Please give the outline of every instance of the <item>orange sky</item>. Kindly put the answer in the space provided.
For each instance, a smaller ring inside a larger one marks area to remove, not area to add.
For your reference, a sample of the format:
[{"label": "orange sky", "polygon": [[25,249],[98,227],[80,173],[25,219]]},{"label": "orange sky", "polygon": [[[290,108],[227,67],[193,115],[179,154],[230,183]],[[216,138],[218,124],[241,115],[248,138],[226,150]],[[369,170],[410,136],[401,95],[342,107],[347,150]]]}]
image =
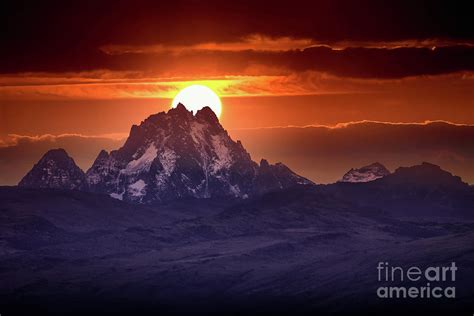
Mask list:
[{"label": "orange sky", "polygon": [[25,135],[79,133],[87,135],[116,134],[126,134],[132,124],[136,124],[151,114],[165,110],[170,106],[172,97],[183,87],[192,83],[206,84],[222,96],[223,110],[221,122],[228,129],[294,125],[301,126],[313,124],[332,125],[343,122],[370,120],[392,122],[423,122],[427,120],[442,120],[458,123],[474,124],[474,75],[465,72],[447,75],[422,76],[399,79],[352,79],[314,73],[283,76],[259,76],[232,78],[223,80],[171,81],[160,83],[113,83],[113,79],[101,79],[96,83],[83,83],[84,78],[69,78],[62,83],[48,82],[51,78],[44,75],[40,79],[25,76],[24,81],[41,81],[45,83],[23,85],[19,84],[0,87],[0,106],[1,120],[0,135],[17,134]]},{"label": "orange sky", "polygon": [[[222,97],[223,111],[220,121],[231,135],[244,135],[256,157],[267,154],[270,160],[290,159],[292,168],[312,175],[316,180],[325,169],[319,165],[311,169],[298,150],[299,138],[290,137],[294,143],[285,144],[301,155],[296,159],[273,148],[259,153],[251,135],[271,126],[285,132],[288,126],[334,126],[341,123],[368,121],[395,123],[420,123],[439,120],[453,123],[448,128],[458,131],[457,139],[468,139],[466,130],[455,124],[474,124],[474,30],[471,12],[461,4],[441,6],[435,3],[394,3],[389,6],[378,1],[363,7],[359,3],[293,1],[292,5],[276,2],[269,6],[264,2],[247,3],[218,1],[176,1],[172,3],[147,1],[104,1],[85,3],[74,1],[49,5],[16,3],[0,17],[7,25],[0,56],[0,155],[19,150],[28,157],[23,166],[36,159],[41,147],[32,152],[32,144],[54,145],[59,135],[75,135],[85,142],[100,137],[102,145],[110,149],[128,134],[132,124],[138,124],[149,115],[169,108],[172,99],[179,90],[191,84],[205,84]],[[439,159],[449,166],[474,164],[467,143],[457,143],[458,147],[439,150],[448,153]],[[433,146],[419,155],[413,154],[410,159],[393,152],[394,161],[382,152],[391,166],[432,157]],[[321,177],[325,181],[336,180],[340,173],[365,159],[340,160],[336,169]],[[85,169],[98,148],[94,147],[80,160]],[[386,124],[370,129],[373,136],[391,126]],[[469,168],[453,169],[474,178]],[[3,181],[13,183],[20,171]],[[416,133],[433,133],[433,129],[421,128]],[[13,162],[4,158],[3,163],[15,169]]]}]

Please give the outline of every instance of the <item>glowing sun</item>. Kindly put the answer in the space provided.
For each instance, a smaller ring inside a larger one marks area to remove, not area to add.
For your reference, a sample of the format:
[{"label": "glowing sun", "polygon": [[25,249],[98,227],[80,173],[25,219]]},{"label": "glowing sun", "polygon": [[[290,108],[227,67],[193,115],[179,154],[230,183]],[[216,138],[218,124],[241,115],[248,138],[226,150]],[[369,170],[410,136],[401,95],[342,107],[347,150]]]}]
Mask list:
[{"label": "glowing sun", "polygon": [[216,93],[208,87],[201,85],[191,85],[181,90],[175,97],[172,103],[172,107],[174,108],[180,103],[184,105],[187,109],[195,114],[201,109],[206,106],[210,107],[217,117],[220,117],[222,110],[222,105],[220,99]]}]

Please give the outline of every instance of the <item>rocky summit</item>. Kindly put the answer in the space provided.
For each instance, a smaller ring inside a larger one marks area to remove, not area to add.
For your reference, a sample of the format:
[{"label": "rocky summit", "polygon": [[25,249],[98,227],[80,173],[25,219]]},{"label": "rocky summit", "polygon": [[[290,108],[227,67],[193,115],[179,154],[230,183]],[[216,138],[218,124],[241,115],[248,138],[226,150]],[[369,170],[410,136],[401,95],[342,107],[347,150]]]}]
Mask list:
[{"label": "rocky summit", "polygon": [[[222,197],[246,198],[272,191],[285,189],[300,184],[313,184],[309,180],[296,174],[283,164],[270,165],[265,159],[260,164],[256,164],[239,141],[233,141],[225,130],[212,110],[207,106],[194,115],[181,104],[175,108],[150,116],[139,125],[133,125],[128,138],[122,148],[108,153],[102,150],[84,177],[79,168],[72,162],[67,165],[52,162],[48,163],[50,174],[59,174],[58,179],[53,181],[38,172],[36,166],[21,183],[29,183],[34,187],[45,187],[88,190],[109,195],[114,198],[130,202],[143,203],[163,202],[183,198],[199,198]],[[75,177],[68,179],[68,174],[63,170],[69,170]]]},{"label": "rocky summit", "polygon": [[72,158],[68,155],[64,149],[54,149],[48,151],[23,178],[20,182],[18,186],[37,188],[49,188],[75,190],[83,190],[87,189],[87,184],[85,174],[76,164]]}]

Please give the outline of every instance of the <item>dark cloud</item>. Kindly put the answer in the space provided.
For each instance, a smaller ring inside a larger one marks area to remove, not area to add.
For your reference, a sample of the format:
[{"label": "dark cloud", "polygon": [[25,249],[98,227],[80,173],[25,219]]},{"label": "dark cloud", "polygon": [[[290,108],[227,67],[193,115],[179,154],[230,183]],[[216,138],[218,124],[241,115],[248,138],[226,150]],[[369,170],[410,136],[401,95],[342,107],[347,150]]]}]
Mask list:
[{"label": "dark cloud", "polygon": [[[320,42],[331,43],[341,41],[396,41],[410,39],[428,39],[437,38],[460,42],[474,40],[474,24],[469,3],[444,3],[421,1],[293,1],[289,2],[247,1],[78,1],[74,2],[44,1],[38,2],[18,1],[2,4],[2,49],[0,53],[0,72],[37,71],[75,71],[106,68],[125,70],[131,68],[164,67],[176,61],[165,56],[109,56],[99,48],[111,44],[142,45],[187,45],[206,42],[222,43],[239,40],[251,34],[262,34],[272,37],[308,38]],[[269,60],[274,63],[281,62],[295,68],[324,68],[328,71],[358,76],[396,77],[410,74],[436,73],[472,69],[472,51],[466,48],[452,47],[431,54],[423,49],[385,51],[357,49],[338,52],[320,48],[307,50],[299,54],[276,56]],[[236,53],[229,57],[219,53],[207,58],[228,58],[226,63],[249,57],[257,60],[264,59],[265,55],[249,56]],[[386,73],[381,71],[393,62],[399,62],[402,70],[390,69]]]},{"label": "dark cloud", "polygon": [[474,47],[456,46],[454,47],[443,47],[434,49],[428,48],[397,48],[393,49],[375,48],[349,48],[341,50],[333,50],[327,47],[320,47],[308,48],[302,51],[292,51],[284,53],[274,53],[269,57],[255,56],[255,62],[266,64],[274,63],[295,71],[313,70],[326,72],[340,76],[364,78],[400,78],[409,76],[442,74],[465,70],[474,71]]},{"label": "dark cloud", "polygon": [[[374,48],[352,47],[340,50],[336,50],[322,46],[298,50],[280,51],[255,51],[251,50],[239,51],[190,51],[177,54],[164,52],[153,53],[128,53],[113,55],[97,52],[103,56],[88,63],[79,62],[69,64],[65,59],[58,59],[49,63],[38,63],[27,66],[15,63],[10,63],[3,66],[4,71],[8,72],[23,71],[55,72],[70,71],[93,71],[97,69],[107,69],[115,71],[137,71],[142,72],[144,76],[171,76],[187,78],[194,76],[256,75],[285,74],[292,72],[313,71],[324,72],[343,77],[366,78],[399,78],[422,75],[434,75],[464,71],[474,71],[474,47],[468,46],[453,46],[434,48],[417,48],[413,47],[391,48]],[[257,67],[261,69],[259,73],[254,73]],[[77,61],[81,60],[77,55]]]},{"label": "dark cloud", "polygon": [[314,63],[317,68],[317,60],[326,71],[345,76],[362,77],[394,78],[427,74],[437,74],[465,70],[474,70],[474,49],[470,47],[443,47],[438,49],[416,48],[378,49],[350,48],[345,50],[328,52],[321,49],[310,49],[304,52],[304,57],[296,60],[297,66],[305,68]]},{"label": "dark cloud", "polygon": [[4,21],[11,27],[6,37],[41,41],[45,39],[75,42],[90,42],[94,44],[125,43],[131,44],[174,43],[194,43],[206,41],[215,41],[219,42],[234,40],[248,34],[259,33],[275,36],[285,36],[306,37],[327,41],[348,40],[395,40],[411,38],[445,38],[472,39],[473,33],[470,3],[451,3],[432,1],[292,1],[204,1],[159,1],[125,0],[107,1],[44,1],[38,3],[27,1],[16,1],[3,11]]}]

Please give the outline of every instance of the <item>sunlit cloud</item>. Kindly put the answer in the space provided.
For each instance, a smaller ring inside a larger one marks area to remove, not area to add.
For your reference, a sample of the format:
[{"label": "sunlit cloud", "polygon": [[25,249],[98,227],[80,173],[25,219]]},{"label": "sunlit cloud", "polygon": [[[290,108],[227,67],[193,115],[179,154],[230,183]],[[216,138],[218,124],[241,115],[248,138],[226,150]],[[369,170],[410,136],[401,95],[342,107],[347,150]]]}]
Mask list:
[{"label": "sunlit cloud", "polygon": [[[59,99],[63,98],[74,99],[105,99],[128,98],[172,98],[182,89],[189,85],[196,84],[208,86],[222,97],[255,96],[288,95],[301,95],[339,93],[348,92],[348,88],[343,85],[339,88],[332,87],[334,82],[342,79],[324,73],[308,72],[299,74],[277,75],[270,75],[226,76],[197,79],[185,78],[149,78],[144,74],[140,77],[137,73],[123,72],[104,72],[55,74],[37,73],[22,74],[15,76],[0,77],[0,99],[7,100],[32,99]],[[265,67],[255,66],[255,72]]]},{"label": "sunlit cloud", "polygon": [[190,45],[157,44],[147,45],[117,45],[111,44],[100,47],[101,51],[109,55],[138,54],[161,54],[165,53],[174,54],[190,53],[202,51],[225,52],[257,51],[266,52],[282,52],[296,50],[302,50],[313,47],[325,47],[335,50],[342,50],[350,48],[393,49],[404,48],[428,48],[433,50],[440,47],[461,46],[474,47],[474,41],[460,41],[449,39],[434,38],[420,39],[410,39],[394,41],[356,41],[352,40],[342,41],[320,41],[309,38],[279,37],[272,37],[261,34],[253,34],[242,38],[240,41],[228,42],[207,42]]},{"label": "sunlit cloud", "polygon": [[[0,86],[0,99],[7,100],[13,100],[32,99],[36,100],[53,99],[109,99],[132,98],[172,98],[183,88],[192,84],[199,84],[208,86],[222,96],[235,96],[246,93],[240,86],[245,87],[245,82],[256,80],[251,77],[247,78],[243,77],[241,78],[230,78],[198,80],[163,81],[159,78],[148,81],[128,81],[116,80],[95,82],[91,82],[87,79],[83,83],[81,78],[74,79],[74,82],[39,84]],[[261,77],[255,81],[262,81]]]},{"label": "sunlit cloud", "polygon": [[358,121],[344,122],[331,125],[321,124],[297,125],[264,126],[262,127],[236,128],[231,130],[239,131],[237,130],[266,130],[289,129],[298,129],[317,128],[330,129],[328,130],[337,129],[344,129],[352,127],[371,125],[390,126],[426,126],[439,124],[448,126],[465,127],[469,127],[473,128],[474,124],[467,124],[451,122],[446,120],[426,120],[422,122],[394,122],[371,120],[362,120]]},{"label": "sunlit cloud", "polygon": [[306,71],[281,75],[254,75],[193,78],[179,77],[150,77],[146,74],[135,72],[112,72],[103,71],[97,72],[58,74],[37,73],[22,74],[15,76],[0,77],[0,100],[30,100],[83,99],[88,100],[95,99],[100,100],[111,99],[148,98],[171,99],[182,89],[193,84],[206,85],[222,97],[277,96],[341,94],[370,93],[381,93],[398,89],[427,89],[442,85],[449,81],[451,86],[461,89],[471,89],[474,85],[474,75],[470,72],[462,72],[444,75],[416,76],[399,79],[378,79],[346,78],[315,71]]},{"label": "sunlit cloud", "polygon": [[271,37],[259,34],[254,34],[243,38],[239,41],[233,42],[208,42],[191,45],[165,45],[161,44],[153,45],[107,45],[100,48],[104,53],[111,55],[132,54],[139,54],[168,53],[179,54],[184,52],[201,51],[221,51],[234,52],[250,50],[257,51],[279,52],[293,50],[299,50],[310,47],[316,43],[312,39],[304,38],[280,37]]},{"label": "sunlit cloud", "polygon": [[64,133],[62,134],[54,135],[52,134],[28,135],[9,134],[2,138],[0,138],[0,148],[8,147],[17,146],[22,143],[26,143],[47,142],[53,143],[61,140],[65,140],[74,138],[87,139],[107,139],[115,141],[120,141],[125,139],[129,135],[125,133],[109,133],[97,135],[87,135],[76,133]]},{"label": "sunlit cloud", "polygon": [[349,41],[317,42],[312,45],[312,47],[324,46],[336,50],[342,50],[350,48],[384,49],[392,50],[390,49],[409,48],[428,48],[434,50],[441,47],[463,46],[470,47],[474,47],[474,41],[459,41],[448,39],[442,39],[432,38],[430,39],[410,39],[395,41]]}]

